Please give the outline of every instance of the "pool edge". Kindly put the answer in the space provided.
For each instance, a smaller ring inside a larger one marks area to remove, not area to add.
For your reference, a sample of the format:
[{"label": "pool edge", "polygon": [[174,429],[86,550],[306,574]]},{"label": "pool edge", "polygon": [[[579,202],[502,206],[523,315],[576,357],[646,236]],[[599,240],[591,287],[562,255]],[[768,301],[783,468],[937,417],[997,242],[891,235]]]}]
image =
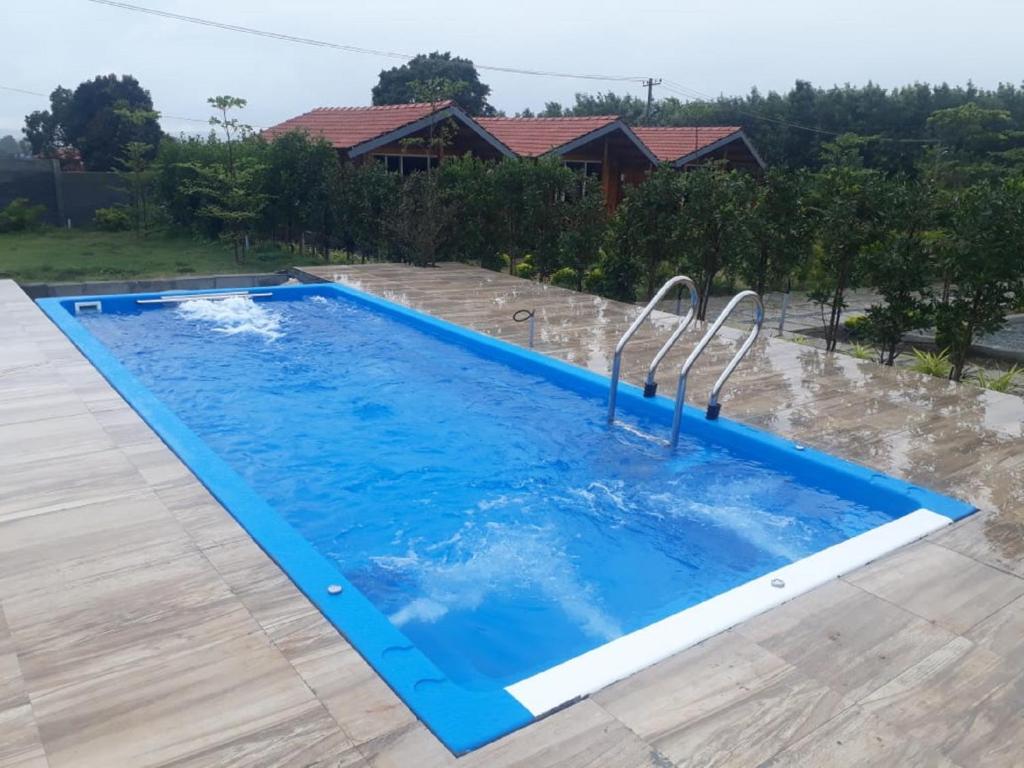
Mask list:
[{"label": "pool edge", "polygon": [[[505,689],[536,717],[542,716],[576,699],[589,695],[726,630],[797,597],[942,528],[954,522],[950,517],[922,508],[775,570],[511,685]],[[781,580],[781,586],[774,586],[775,580]]]},{"label": "pool edge", "polygon": [[[285,536],[285,546],[267,540],[267,531],[280,529],[265,519],[272,509],[141,383],[67,310],[66,303],[86,297],[39,298],[36,304],[197,477],[295,585],[310,600],[395,693],[454,755],[463,754],[504,736],[577,699],[682,650],[835,577],[828,574],[799,592],[788,588],[778,600],[765,602],[759,610],[685,643],[676,642],[661,656],[649,658],[622,674],[595,684],[560,685],[561,694],[532,693],[523,685],[638,633],[631,633],[517,683],[485,693],[462,689],[439,674],[432,677],[418,659],[404,658],[422,654],[410,644],[375,641],[366,649],[352,638],[373,632],[365,615],[356,620],[364,624],[353,631],[351,615],[342,615],[336,599],[327,597],[322,588],[328,582],[318,557],[311,564],[307,548]],[[349,286],[332,283],[314,286],[274,287],[271,293],[333,291],[460,342],[477,351],[490,351],[507,364],[515,361],[528,370],[542,369],[556,384],[570,378],[581,391],[607,392],[608,378],[587,369],[450,322]],[[686,405],[687,424],[702,439],[751,440],[776,452],[840,472],[852,479],[915,498],[922,507],[940,511],[944,526],[975,511],[972,505],[921,488],[847,460],[798,445],[773,433],[723,418],[712,423],[703,419],[703,411]],[[620,402],[629,402],[636,410],[668,412],[666,398],[644,399],[638,386],[620,384]],[[834,549],[828,548],[637,631],[641,632],[808,561]],[[370,657],[373,651],[392,652],[395,662]],[[869,560],[921,537],[916,537],[888,546]],[[919,509],[859,536],[865,536],[923,510]],[[342,578],[347,596],[365,598]],[[136,295],[132,298],[181,293],[169,291]],[[404,636],[396,629],[385,634],[391,638]],[[190,294],[219,293],[212,290],[186,292]],[[558,704],[546,705],[551,698],[559,698]],[[532,703],[526,705],[516,692]]]}]

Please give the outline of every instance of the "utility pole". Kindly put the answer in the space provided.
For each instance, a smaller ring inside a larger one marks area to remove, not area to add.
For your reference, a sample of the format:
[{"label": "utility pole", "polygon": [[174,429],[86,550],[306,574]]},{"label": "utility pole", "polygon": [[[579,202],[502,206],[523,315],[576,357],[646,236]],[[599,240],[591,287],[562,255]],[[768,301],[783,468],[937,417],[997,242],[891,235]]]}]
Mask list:
[{"label": "utility pole", "polygon": [[647,88],[647,96],[644,120],[645,125],[650,123],[650,115],[653,99],[653,87],[662,83],[661,79],[648,78],[641,83]]}]

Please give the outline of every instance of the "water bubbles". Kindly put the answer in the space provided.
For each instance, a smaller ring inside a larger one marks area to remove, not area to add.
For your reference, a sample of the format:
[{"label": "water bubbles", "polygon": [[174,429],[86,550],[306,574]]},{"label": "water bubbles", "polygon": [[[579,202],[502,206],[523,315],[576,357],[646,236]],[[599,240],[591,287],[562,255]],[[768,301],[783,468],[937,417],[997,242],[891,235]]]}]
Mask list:
[{"label": "water bubbles", "polygon": [[220,300],[198,299],[184,302],[177,308],[177,313],[184,319],[211,324],[213,331],[227,335],[246,334],[258,335],[270,341],[276,340],[284,335],[280,330],[281,322],[281,312],[245,297],[240,296]]}]

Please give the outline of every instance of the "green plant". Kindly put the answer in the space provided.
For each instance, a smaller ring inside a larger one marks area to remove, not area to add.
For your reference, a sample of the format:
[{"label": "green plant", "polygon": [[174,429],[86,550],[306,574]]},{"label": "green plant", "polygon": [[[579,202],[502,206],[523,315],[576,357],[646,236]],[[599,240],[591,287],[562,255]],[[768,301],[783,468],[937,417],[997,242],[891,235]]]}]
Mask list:
[{"label": "green plant", "polygon": [[555,271],[551,276],[550,280],[553,285],[565,288],[573,289],[577,289],[579,282],[577,271],[570,267],[564,267]]},{"label": "green plant", "polygon": [[976,336],[994,332],[1004,325],[1005,319],[1024,292],[1024,185],[1012,178],[1004,181],[971,185],[959,193],[949,212],[950,224],[939,246],[941,273],[944,278],[944,294],[935,307],[936,338],[940,344],[950,349],[952,366],[951,379],[961,380],[970,348]]},{"label": "green plant", "polygon": [[16,198],[9,203],[4,210],[0,212],[0,232],[20,232],[32,230],[40,226],[42,217],[46,209],[44,205],[33,205],[25,198]]},{"label": "green plant", "polygon": [[101,208],[97,209],[94,214],[94,224],[97,229],[110,232],[125,231],[131,230],[133,225],[131,214],[127,208],[123,206],[112,206],[114,207]]},{"label": "green plant", "polygon": [[1024,372],[1024,368],[1015,364],[1008,370],[997,376],[991,376],[982,369],[979,369],[974,376],[975,381],[980,387],[998,392],[1007,393],[1014,384],[1018,375]]},{"label": "green plant", "polygon": [[850,339],[855,340],[863,339],[867,325],[869,321],[867,315],[858,315],[847,319],[843,321],[843,325],[847,332]]},{"label": "green plant", "polygon": [[850,348],[849,352],[854,358],[867,360],[876,358],[875,352],[870,346],[858,343],[853,343]]},{"label": "green plant", "polygon": [[938,377],[948,377],[952,366],[949,350],[945,349],[934,353],[915,348],[913,352],[914,360],[910,367],[916,372]]},{"label": "green plant", "polygon": [[534,279],[536,275],[536,268],[530,261],[524,261],[516,265],[515,270],[516,276],[525,279]]}]

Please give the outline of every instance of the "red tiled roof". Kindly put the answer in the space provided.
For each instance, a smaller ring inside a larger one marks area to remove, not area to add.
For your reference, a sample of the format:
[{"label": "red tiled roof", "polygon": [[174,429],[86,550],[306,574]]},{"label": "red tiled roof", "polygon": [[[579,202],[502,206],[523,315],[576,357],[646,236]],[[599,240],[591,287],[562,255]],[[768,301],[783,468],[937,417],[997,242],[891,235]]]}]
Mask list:
[{"label": "red tiled roof", "polygon": [[519,156],[537,157],[618,120],[615,115],[584,117],[496,118],[476,118],[476,122]]},{"label": "red tiled roof", "polygon": [[662,162],[671,162],[697,151],[742,130],[737,126],[706,126],[702,127],[633,127],[634,132]]},{"label": "red tiled roof", "polygon": [[261,133],[268,140],[294,130],[307,131],[310,135],[323,137],[337,149],[348,149],[414,122],[452,105],[452,100],[438,103],[418,103],[380,106],[328,108],[318,108],[267,129]]}]

